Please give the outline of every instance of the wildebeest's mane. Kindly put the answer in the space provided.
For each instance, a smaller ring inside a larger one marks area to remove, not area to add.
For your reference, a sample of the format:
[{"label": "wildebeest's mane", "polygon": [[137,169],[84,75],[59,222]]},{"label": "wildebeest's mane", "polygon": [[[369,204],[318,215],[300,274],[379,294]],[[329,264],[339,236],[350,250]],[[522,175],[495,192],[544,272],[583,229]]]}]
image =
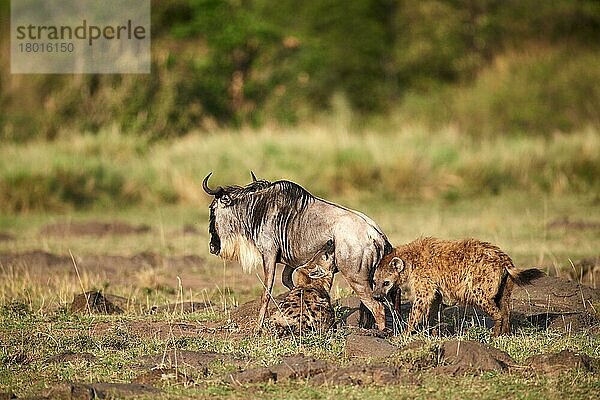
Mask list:
[{"label": "wildebeest's mane", "polygon": [[[256,181],[245,187],[243,193],[250,194],[248,206],[251,213],[250,223],[247,227],[251,236],[256,234],[261,225],[271,216],[275,218],[275,222],[280,232],[297,216],[305,210],[309,203],[316,199],[311,194],[299,185],[294,182],[283,180],[270,183],[266,181]],[[276,210],[276,214],[272,215],[273,210]],[[243,192],[239,192],[235,194],[240,194]]]}]

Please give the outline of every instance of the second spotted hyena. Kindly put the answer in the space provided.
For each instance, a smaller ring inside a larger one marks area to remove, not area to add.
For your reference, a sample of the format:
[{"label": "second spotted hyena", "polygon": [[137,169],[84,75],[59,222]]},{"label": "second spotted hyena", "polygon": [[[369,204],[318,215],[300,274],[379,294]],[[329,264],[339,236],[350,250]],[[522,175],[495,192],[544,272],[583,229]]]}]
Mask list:
[{"label": "second spotted hyena", "polygon": [[414,299],[406,333],[411,333],[418,323],[429,319],[431,310],[435,310],[441,302],[451,305],[457,303],[479,307],[495,321],[493,336],[510,333],[509,310],[510,297],[514,284],[524,285],[544,274],[540,270],[532,269],[519,272],[515,267],[510,257],[495,245],[475,239],[454,240],[443,240],[429,237],[418,239],[410,243],[397,247],[382,259],[374,274],[374,294],[376,298],[384,298],[391,289],[406,285],[410,287]]},{"label": "second spotted hyena", "polygon": [[334,250],[333,241],[330,240],[308,263],[295,270],[295,287],[285,295],[283,299],[277,303],[277,307],[270,319],[280,335],[292,333],[297,334],[304,331],[326,332],[334,325],[334,313],[329,294],[332,284],[335,271]]}]

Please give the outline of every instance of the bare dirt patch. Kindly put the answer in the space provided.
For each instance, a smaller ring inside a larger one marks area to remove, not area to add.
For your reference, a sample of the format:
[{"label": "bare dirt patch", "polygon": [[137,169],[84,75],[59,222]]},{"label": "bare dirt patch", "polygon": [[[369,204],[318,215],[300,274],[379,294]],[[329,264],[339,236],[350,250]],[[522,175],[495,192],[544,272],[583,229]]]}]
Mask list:
[{"label": "bare dirt patch", "polygon": [[68,222],[51,224],[44,227],[39,231],[42,236],[57,236],[61,237],[68,236],[96,236],[119,235],[139,234],[148,232],[152,229],[147,225],[133,225],[123,222],[118,221],[110,222],[88,221],[86,222]]},{"label": "bare dirt patch", "polygon": [[572,220],[568,217],[561,217],[563,218],[556,219],[547,224],[548,228],[555,229],[583,230],[586,229],[600,229],[600,222],[596,221]]},{"label": "bare dirt patch", "polygon": [[4,232],[0,232],[0,242],[8,241],[12,241],[15,239],[14,236],[8,233]]}]

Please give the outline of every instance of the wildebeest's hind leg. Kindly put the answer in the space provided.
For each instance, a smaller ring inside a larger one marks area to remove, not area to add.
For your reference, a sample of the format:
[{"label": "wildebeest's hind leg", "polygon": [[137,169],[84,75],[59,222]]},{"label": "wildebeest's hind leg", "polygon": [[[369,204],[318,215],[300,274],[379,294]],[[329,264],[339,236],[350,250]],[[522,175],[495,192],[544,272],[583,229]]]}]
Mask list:
[{"label": "wildebeest's hind leg", "polygon": [[282,277],[281,277],[283,285],[284,285],[290,290],[294,289],[294,285],[292,277],[294,270],[295,269],[287,265],[285,265],[283,270],[282,273]]},{"label": "wildebeest's hind leg", "polygon": [[263,285],[263,293],[261,299],[261,307],[259,313],[257,324],[257,332],[260,332],[264,322],[265,317],[267,312],[270,299],[275,276],[276,258],[274,257],[266,258],[268,257],[263,257],[264,280]]}]

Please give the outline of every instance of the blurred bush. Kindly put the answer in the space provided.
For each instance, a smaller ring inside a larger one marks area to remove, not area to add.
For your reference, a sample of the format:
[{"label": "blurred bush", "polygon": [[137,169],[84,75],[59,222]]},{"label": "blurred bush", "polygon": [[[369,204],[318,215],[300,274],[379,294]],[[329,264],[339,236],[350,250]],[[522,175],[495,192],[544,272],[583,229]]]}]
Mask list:
[{"label": "blurred bush", "polygon": [[[193,130],[211,130],[218,126],[262,125],[266,123],[291,124],[313,120],[319,115],[331,111],[335,98],[343,97],[352,111],[353,118],[394,114],[432,124],[456,124],[475,136],[521,132],[547,134],[555,130],[577,130],[591,124],[598,127],[600,94],[597,88],[600,27],[600,3],[596,0],[558,0],[547,2],[536,0],[372,0],[350,2],[339,0],[276,1],[258,0],[175,0],[167,2],[154,0],[152,4],[152,74],[144,75],[9,75],[8,46],[3,47],[0,67],[0,139],[22,141],[37,137],[52,139],[62,130],[96,132],[103,127],[116,125],[125,132],[155,139],[179,136]],[[0,1],[0,37],[8,42],[8,0]]]}]

